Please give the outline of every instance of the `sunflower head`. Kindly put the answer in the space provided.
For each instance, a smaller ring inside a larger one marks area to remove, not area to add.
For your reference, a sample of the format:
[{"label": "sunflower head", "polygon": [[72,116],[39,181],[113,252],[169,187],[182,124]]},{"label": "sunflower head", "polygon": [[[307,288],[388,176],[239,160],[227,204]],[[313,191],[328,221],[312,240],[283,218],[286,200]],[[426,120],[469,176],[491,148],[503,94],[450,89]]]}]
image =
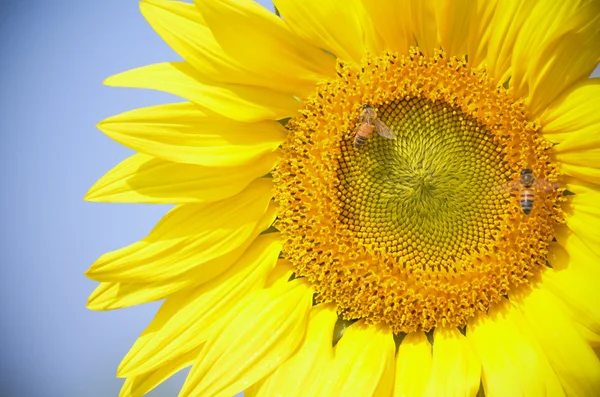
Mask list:
[{"label": "sunflower head", "polygon": [[[557,179],[558,173],[546,151],[552,146],[539,135],[539,127],[528,120],[523,100],[515,100],[506,88],[496,86],[483,69],[474,69],[465,61],[438,51],[430,58],[413,47],[408,55],[387,53],[380,57],[367,57],[359,68],[340,62],[337,70],[338,78],[321,84],[300,111],[301,115],[286,124],[291,134],[281,150],[282,157],[274,174],[279,208],[277,225],[285,242],[283,252],[297,270],[298,275],[305,276],[316,288],[318,301],[335,303],[347,318],[364,318],[367,322],[387,324],[396,332],[428,331],[437,326],[464,327],[469,319],[501,301],[512,288],[527,282],[545,268],[546,255],[555,222],[562,218],[559,190],[537,195],[534,215],[525,216],[508,188],[515,180],[534,177],[532,167],[539,178]],[[365,123],[373,123],[373,129],[390,128],[395,139],[388,139],[375,132],[360,148],[353,144],[357,131]],[[365,121],[365,108],[372,113]]]},{"label": "sunflower head", "polygon": [[246,397],[355,395],[368,396],[430,395],[435,396],[595,396],[600,388],[600,362],[593,348],[600,342],[600,236],[596,231],[600,225],[599,79],[587,79],[600,60],[600,2],[593,0],[556,1],[382,0],[276,0],[277,17],[251,0],[196,0],[194,4],[163,0],[143,0],[140,8],[153,27],[184,60],[147,66],[109,78],[106,84],[157,89],[184,97],[185,102],[140,109],[109,118],[99,125],[107,135],[138,151],[97,182],[86,197],[91,200],[176,204],[145,239],[100,257],[86,275],[101,282],[87,304],[94,310],[107,310],[164,299],[161,309],[119,366],[118,375],[126,378],[121,397],[141,396],[178,370],[192,365],[181,396],[230,396],[245,389]]}]

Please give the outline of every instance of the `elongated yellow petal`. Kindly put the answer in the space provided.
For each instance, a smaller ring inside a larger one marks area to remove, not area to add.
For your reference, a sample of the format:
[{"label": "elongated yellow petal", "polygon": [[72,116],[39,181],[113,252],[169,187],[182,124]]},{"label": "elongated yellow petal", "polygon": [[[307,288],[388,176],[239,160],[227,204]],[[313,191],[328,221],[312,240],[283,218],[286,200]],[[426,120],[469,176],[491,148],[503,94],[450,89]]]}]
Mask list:
[{"label": "elongated yellow petal", "polygon": [[496,6],[498,2],[495,0],[478,0],[471,3],[471,7],[473,7],[471,21],[471,28],[470,33],[467,38],[467,50],[469,63],[475,67],[482,65],[486,59],[490,37],[492,33],[492,22],[495,12]]},{"label": "elongated yellow petal", "polygon": [[328,368],[333,357],[332,338],[333,330],[337,317],[334,304],[319,304],[311,309],[305,337],[297,351],[294,355],[270,375],[256,384],[250,392],[246,391],[245,396],[270,397],[282,396],[289,397],[301,397],[313,394],[307,392],[314,386],[315,379]]},{"label": "elongated yellow petal", "polygon": [[[210,303],[196,315],[214,319],[217,314],[223,315],[237,305],[239,295],[227,293],[233,288],[239,291],[251,284],[249,292],[254,291],[256,287],[263,285],[261,279],[261,270],[264,266],[269,267],[269,261],[261,263],[257,269],[252,270],[252,274],[245,279],[236,287],[228,280],[227,285],[219,285],[210,290],[201,285],[198,289],[190,288],[170,294],[152,321],[137,339],[127,354],[121,362],[120,367],[130,366],[129,361],[135,359],[143,351],[149,350],[150,344],[169,321],[180,312],[181,306],[195,298],[196,293],[198,293],[198,300],[209,299],[216,301],[222,296],[222,301]],[[276,273],[286,282],[294,270],[286,259],[278,259],[276,267],[265,275],[264,286],[268,288],[272,285],[268,283],[269,278],[273,278]],[[233,267],[254,265],[246,260],[252,251],[256,251],[257,247],[250,247]],[[216,320],[210,324],[206,324],[200,331],[207,335],[218,325]],[[258,236],[257,240],[263,239],[263,243],[275,238],[275,234],[264,238]],[[228,269],[219,279],[227,278],[230,273]],[[204,342],[206,336],[199,339]]]},{"label": "elongated yellow petal", "polygon": [[583,241],[590,250],[600,257],[600,186],[572,179],[569,179],[566,185],[568,190],[576,194],[572,196],[568,196],[569,202],[569,209],[566,215],[567,226],[571,230]]},{"label": "elongated yellow petal", "polygon": [[[335,60],[317,47],[304,43],[295,36],[281,19],[258,4],[250,0],[214,0],[212,1],[195,1],[196,6],[217,40],[225,52],[254,73],[271,79],[276,88],[280,84],[280,90],[304,96],[312,93],[317,83],[335,75]],[[233,25],[237,29],[230,29]]]},{"label": "elongated yellow petal", "polygon": [[562,142],[566,143],[566,148],[586,148],[586,143],[579,142],[575,136],[585,139],[588,134],[597,137],[600,123],[600,115],[595,104],[600,100],[600,79],[589,79],[577,85],[563,95],[549,106],[540,117],[539,121],[542,126],[542,132],[545,137],[551,141],[557,143],[562,143],[557,148],[559,152],[563,149]]},{"label": "elongated yellow petal", "polygon": [[531,10],[536,3],[533,1],[501,1],[499,0],[495,9],[494,14],[489,27],[490,37],[489,35],[488,49],[485,63],[491,76],[496,84],[501,84],[509,78],[514,45],[523,25],[530,14]]},{"label": "elongated yellow petal", "polygon": [[209,78],[217,81],[262,86],[262,81],[257,76],[251,73],[241,64],[233,59],[222,49],[196,7],[192,4],[177,1],[155,0],[142,0],[140,4],[140,10],[151,26],[165,41],[171,47],[197,70]]},{"label": "elongated yellow petal", "polygon": [[567,232],[563,229],[559,229],[558,240],[565,248],[556,243],[551,244],[548,258],[552,268],[543,273],[543,284],[545,288],[557,297],[564,303],[566,312],[572,320],[577,322],[590,331],[585,336],[594,338],[593,334],[600,335],[600,290],[596,282],[600,277],[600,257],[591,251],[590,247],[586,246],[575,234]]},{"label": "elongated yellow petal", "polygon": [[536,336],[538,331],[530,325],[522,314],[526,308],[522,304],[522,297],[530,292],[530,286],[512,291],[510,303],[511,307],[509,311],[509,315],[516,326],[530,346],[536,353],[539,363],[539,369],[541,374],[541,379],[544,384],[546,396],[561,397],[566,397],[565,392],[558,377],[556,372],[552,367],[548,359],[542,346]]},{"label": "elongated yellow petal", "polygon": [[[258,73],[250,70],[245,58],[236,58],[232,53],[222,46],[223,42],[215,37],[215,31],[209,27],[198,9],[194,5],[177,1],[153,0],[146,0],[140,3],[140,9],[150,24],[163,39],[201,74],[216,81],[265,87],[278,91],[298,93],[298,88],[288,83],[290,79],[295,79],[293,72],[284,79],[274,78],[263,69]],[[239,33],[235,36],[239,39],[247,38],[246,33],[258,31],[262,32],[265,25],[261,23],[258,29],[245,29],[238,24],[225,21],[226,17],[221,14],[221,26],[226,26],[231,34]],[[282,60],[290,62],[282,53],[278,52],[267,57],[273,64],[280,65]],[[249,47],[253,50],[264,49],[262,38],[256,38],[255,43],[261,43],[260,47],[253,45]],[[282,57],[275,62],[273,56]],[[303,82],[294,80],[296,85]],[[235,25],[235,29],[230,28]],[[289,70],[284,68],[279,70]]]},{"label": "elongated yellow petal", "polygon": [[[589,166],[597,169],[600,168],[600,134],[597,130],[592,133],[578,133],[572,134],[563,142],[553,147],[553,152],[556,152],[555,159],[564,164],[570,164],[580,166]],[[596,125],[596,129],[600,129],[600,125]]]},{"label": "elongated yellow petal", "polygon": [[597,228],[600,224],[600,211],[597,204],[600,197],[600,118],[594,123],[589,117],[590,125],[586,128],[566,134],[563,141],[552,148],[564,173],[575,178],[566,178],[566,188],[577,195],[569,197],[569,208],[567,212],[567,221],[569,228],[577,233],[600,256],[600,233]]},{"label": "elongated yellow petal", "polygon": [[474,30],[476,26],[473,20],[477,15],[477,8],[472,0],[434,0],[435,17],[437,24],[437,31],[438,41],[448,56],[456,56],[461,58],[467,54],[467,45],[470,37],[480,33]]},{"label": "elongated yellow petal", "polygon": [[270,288],[277,284],[282,283],[288,282],[294,272],[294,269],[289,260],[283,258],[278,260],[277,265],[269,274],[266,281],[265,286],[268,288]]},{"label": "elongated yellow petal", "polygon": [[512,72],[512,84],[518,97],[527,95],[526,101],[529,105],[530,112],[535,116],[541,114],[547,105],[573,84],[583,79],[587,79],[595,68],[600,57],[600,2],[582,0],[567,2],[550,2],[538,1],[524,25],[515,44],[511,66]]},{"label": "elongated yellow petal", "polygon": [[155,158],[146,154],[138,153],[121,162],[94,184],[85,197],[86,200],[100,202],[118,202],[164,204],[208,203],[227,199],[239,193],[251,184],[260,184],[264,182],[256,179],[267,174],[274,167],[277,157],[275,153],[267,154],[253,163],[244,166],[228,167],[208,167],[190,164],[183,164]]},{"label": "elongated yellow petal", "polygon": [[593,249],[599,249],[596,247],[587,243],[575,233],[563,226],[555,228],[555,237],[560,246],[551,243],[548,259],[552,267],[556,270],[561,270],[566,268],[577,270],[580,274],[587,273],[590,278],[596,277],[600,278],[600,268],[597,264],[600,257],[594,253]]},{"label": "elongated yellow petal", "polygon": [[174,374],[191,365],[199,355],[202,347],[197,348],[182,355],[170,361],[164,362],[158,369],[127,378],[122,387],[120,392],[119,397],[141,397],[145,395]]},{"label": "elongated yellow petal", "polygon": [[549,360],[567,395],[580,396],[596,396],[600,387],[600,361],[592,349],[573,326],[571,322],[565,314],[561,302],[543,288],[534,288],[532,292],[523,298],[521,302],[522,311],[532,330],[536,331],[535,335]]},{"label": "elongated yellow petal", "polygon": [[436,328],[434,335],[432,369],[427,391],[427,396],[467,397],[471,397],[476,395],[480,385],[481,369],[481,364],[479,359],[475,354],[466,337],[459,332],[457,328],[450,329]]},{"label": "elongated yellow petal", "polygon": [[318,395],[329,396],[390,396],[392,392],[394,383],[395,345],[391,331],[387,328],[363,324],[358,322],[346,329],[343,336],[335,347],[335,355],[328,373],[328,382],[324,384]]},{"label": "elongated yellow petal", "polygon": [[432,347],[423,333],[419,332],[407,334],[401,342],[397,353],[396,362],[395,382],[393,394],[394,397],[417,397],[424,396],[426,392],[430,378],[432,366]]},{"label": "elongated yellow petal", "polygon": [[567,269],[560,271],[556,271],[550,269],[545,272],[543,277],[544,287],[563,302],[565,306],[565,312],[573,322],[582,325],[580,331],[586,340],[596,340],[600,333],[600,314],[598,308],[600,305],[600,292],[597,285],[597,280],[577,273],[571,269]]},{"label": "elongated yellow petal", "polygon": [[220,332],[216,332],[207,341],[197,361],[193,367],[180,394],[183,397],[202,396],[229,397],[271,373],[287,360],[299,345],[304,336],[313,293],[299,278],[288,283],[275,285],[271,288],[257,291],[235,310],[222,319],[223,328]]},{"label": "elongated yellow petal", "polygon": [[344,61],[353,62],[358,65],[367,52],[378,53],[382,50],[382,46],[364,5],[360,0],[346,0],[341,8],[337,0],[306,0],[302,1],[290,0],[274,0],[275,5],[281,14],[283,19],[292,30],[303,40],[319,48],[325,49]]},{"label": "elongated yellow petal", "polygon": [[274,151],[286,138],[287,132],[280,123],[270,120],[253,123],[239,122],[223,117],[189,102],[184,102],[150,107],[133,110],[105,119],[97,127],[114,140],[137,151],[167,160],[181,163],[194,164],[210,167],[231,167],[252,164],[265,155]]},{"label": "elongated yellow petal", "polygon": [[600,186],[600,168],[592,166],[582,166],[566,163],[559,163],[558,164],[562,173],[568,175],[572,176],[583,181],[594,183]]},{"label": "elongated yellow petal", "polygon": [[402,54],[407,54],[410,46],[416,45],[412,28],[412,22],[408,10],[410,10],[410,0],[399,0],[395,1],[381,0],[364,0],[363,4],[369,15],[377,32],[380,36],[382,41],[383,49]]},{"label": "elongated yellow petal", "polygon": [[114,86],[152,89],[167,92],[189,100],[218,114],[241,122],[254,122],[264,120],[275,120],[294,116],[300,104],[292,95],[278,92],[265,88],[243,85],[216,82],[203,76],[187,63],[181,62],[172,62],[150,65],[130,70],[108,78],[104,83],[110,86]]},{"label": "elongated yellow petal", "polygon": [[[151,282],[130,283],[116,282],[104,282],[93,292],[88,300],[87,307],[92,310],[112,310],[162,299],[180,290],[201,284],[206,279],[201,268],[198,272],[187,272],[170,280]],[[245,250],[259,233],[270,225],[276,217],[275,208],[273,204],[260,221],[252,235],[245,243],[226,254],[214,263],[216,269],[225,270],[241,256]]]},{"label": "elongated yellow petal", "polygon": [[412,21],[412,26],[416,41],[420,50],[425,54],[432,57],[434,49],[439,48],[440,44],[438,37],[438,34],[436,20],[436,9],[438,5],[432,0],[410,0],[410,13]]},{"label": "elongated yellow petal", "polygon": [[[176,312],[172,310],[164,310],[167,309],[165,302],[158,311],[151,322],[136,340],[125,357],[120,364],[121,366],[126,365],[127,361],[134,357],[146,347],[148,343],[150,343],[156,334],[162,327]],[[179,296],[176,292],[172,297]]]},{"label": "elongated yellow petal", "polygon": [[182,279],[150,283],[132,283],[110,282],[102,282],[90,295],[86,307],[91,310],[97,310],[97,311],[117,309],[154,301],[161,299],[178,291],[190,285],[190,281]]},{"label": "elongated yellow petal", "polygon": [[254,239],[257,226],[266,212],[272,197],[271,191],[272,182],[264,178],[254,183],[238,195],[215,203],[181,205],[172,210],[158,223],[150,234],[140,241],[115,251],[104,254],[93,264],[86,274],[90,278],[101,281],[138,282],[146,283],[171,279],[193,270],[197,283],[208,280],[223,271],[239,257],[235,250]]},{"label": "elongated yellow petal", "polygon": [[[233,266],[218,277],[189,291],[185,291],[168,298],[159,311],[156,319],[150,324],[149,329],[158,329],[141,349],[131,350],[123,360],[118,372],[118,376],[128,376],[153,370],[162,364],[195,348],[205,341],[214,323],[228,312],[239,300],[244,298],[247,294],[264,286],[268,275],[275,265],[282,247],[278,232],[259,236]],[[162,313],[172,314],[167,316]]]},{"label": "elongated yellow petal", "polygon": [[466,337],[470,342],[482,364],[482,379],[486,397],[515,396],[543,396],[546,392],[543,367],[543,359],[536,348],[523,334],[514,318],[516,309],[505,304],[490,310],[488,314],[483,314],[468,325]]}]

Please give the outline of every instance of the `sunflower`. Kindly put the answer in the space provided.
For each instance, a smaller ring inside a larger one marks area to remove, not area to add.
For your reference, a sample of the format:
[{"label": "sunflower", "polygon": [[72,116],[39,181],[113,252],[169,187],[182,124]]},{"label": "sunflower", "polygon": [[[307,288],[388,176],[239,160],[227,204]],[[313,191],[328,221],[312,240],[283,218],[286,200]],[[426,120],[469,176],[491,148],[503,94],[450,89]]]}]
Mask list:
[{"label": "sunflower", "polygon": [[108,85],[160,90],[185,98],[183,102],[138,109],[103,120],[98,126],[108,136],[137,152],[100,179],[86,196],[91,201],[175,204],[149,235],[138,242],[101,256],[85,274],[101,283],[87,302],[91,310],[109,310],[165,299],[159,311],[120,364],[117,376],[126,378],[120,396],[141,396],[184,367],[192,366],[179,396],[231,396],[245,389],[245,396],[597,396],[600,392],[600,286],[600,79],[588,78],[600,60],[600,1],[344,0],[275,0],[277,16],[250,0],[197,0],[194,4],[163,0],[144,0],[140,10],[160,36],[185,60],[133,69],[105,80]]}]

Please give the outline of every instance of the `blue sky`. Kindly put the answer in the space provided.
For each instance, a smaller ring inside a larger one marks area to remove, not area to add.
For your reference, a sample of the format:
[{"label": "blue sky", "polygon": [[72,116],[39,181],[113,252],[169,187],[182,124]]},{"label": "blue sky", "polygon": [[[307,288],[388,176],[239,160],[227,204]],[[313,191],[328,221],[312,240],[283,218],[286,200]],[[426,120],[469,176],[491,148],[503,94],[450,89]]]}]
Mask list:
[{"label": "blue sky", "polygon": [[[2,183],[0,206],[2,218],[1,238],[0,339],[0,395],[31,397],[116,397],[122,381],[114,377],[118,363],[155,313],[158,303],[113,312],[92,312],[85,309],[87,297],[97,284],[83,277],[83,272],[102,253],[122,247],[146,235],[168,207],[162,206],[85,203],[82,199],[88,188],[103,174],[132,153],[99,132],[94,125],[102,119],[129,109],[174,101],[172,96],[151,91],[109,88],[101,85],[102,80],[111,74],[147,64],[178,59],[177,55],[154,33],[139,13],[137,0],[55,1],[34,0],[27,2],[11,2],[2,6],[0,17],[2,68],[0,72],[0,168]],[[181,374],[151,393],[151,397],[176,396],[183,379]]]}]

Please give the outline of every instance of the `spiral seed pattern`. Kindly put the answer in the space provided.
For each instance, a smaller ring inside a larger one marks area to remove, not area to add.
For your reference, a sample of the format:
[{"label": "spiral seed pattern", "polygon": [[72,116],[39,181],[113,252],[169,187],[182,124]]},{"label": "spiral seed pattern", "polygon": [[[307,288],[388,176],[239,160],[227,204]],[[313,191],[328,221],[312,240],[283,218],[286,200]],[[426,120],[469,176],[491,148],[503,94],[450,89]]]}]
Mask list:
[{"label": "spiral seed pattern", "polygon": [[[536,124],[528,120],[524,102],[512,98],[510,91],[493,85],[484,70],[472,70],[464,60],[446,57],[441,51],[428,58],[414,48],[408,56],[388,54],[378,58],[367,58],[359,69],[343,63],[338,64],[338,79],[320,85],[315,95],[306,101],[300,116],[289,121],[290,138],[283,146],[281,160],[274,174],[279,212],[277,226],[284,240],[283,255],[295,266],[297,276],[307,277],[317,291],[317,301],[335,302],[346,319],[363,318],[370,323],[385,323],[396,332],[427,331],[439,325],[462,327],[478,312],[485,311],[509,294],[511,289],[529,282],[545,268],[547,249],[553,235],[554,225],[562,220],[560,191],[542,193],[536,200],[536,210],[528,217],[521,212],[516,197],[505,189],[525,167],[532,168],[538,177],[556,181],[558,174],[546,151],[550,145],[539,135]],[[387,139],[375,133],[361,148],[353,147],[354,132],[360,122],[360,107],[367,103],[377,110],[378,118],[394,131],[396,139]]]}]

